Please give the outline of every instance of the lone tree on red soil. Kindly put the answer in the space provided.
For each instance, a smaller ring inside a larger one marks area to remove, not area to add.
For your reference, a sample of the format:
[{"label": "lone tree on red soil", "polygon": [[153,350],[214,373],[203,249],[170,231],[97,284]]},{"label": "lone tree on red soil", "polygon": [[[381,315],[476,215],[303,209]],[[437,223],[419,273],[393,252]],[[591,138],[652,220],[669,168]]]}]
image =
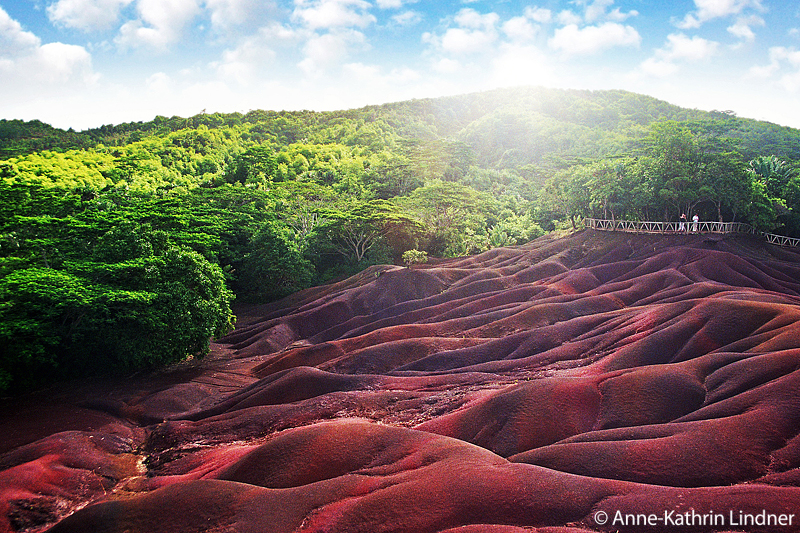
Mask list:
[{"label": "lone tree on red soil", "polygon": [[325,217],[331,220],[328,226],[331,243],[338,252],[356,263],[362,262],[368,251],[390,233],[405,229],[412,232],[419,224],[402,213],[394,204],[384,200],[373,200],[369,201],[354,201],[351,205],[335,210],[325,211]]},{"label": "lone tree on red soil", "polygon": [[403,253],[402,258],[404,264],[409,267],[413,264],[419,264],[426,263],[428,259],[427,252],[414,249],[407,251]]}]

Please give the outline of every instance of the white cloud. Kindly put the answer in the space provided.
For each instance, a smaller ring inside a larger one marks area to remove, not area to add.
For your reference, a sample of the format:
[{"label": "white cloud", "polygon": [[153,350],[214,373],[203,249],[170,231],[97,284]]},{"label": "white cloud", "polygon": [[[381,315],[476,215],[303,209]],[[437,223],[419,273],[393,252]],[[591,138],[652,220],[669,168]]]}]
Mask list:
[{"label": "white cloud", "polygon": [[19,22],[11,18],[0,5],[0,57],[13,56],[21,52],[28,51],[39,46],[40,42],[39,38],[32,33],[23,30]]},{"label": "white cloud", "polygon": [[[467,7],[445,22],[449,25],[437,32],[423,34],[422,41],[429,46],[430,72],[440,75],[440,79],[461,83],[465,88],[488,87],[528,84],[551,84],[557,82],[556,69],[543,49],[535,45],[536,40],[541,38],[544,24],[573,19],[578,22],[556,30],[549,42],[551,49],[560,50],[564,55],[593,53],[619,46],[639,47],[642,36],[632,27],[607,20],[584,28],[583,17],[568,11],[556,16],[552,11],[529,5],[520,15],[503,19],[496,13],[482,13]],[[591,3],[590,8],[596,10],[588,16],[605,18],[616,17],[609,10],[613,3],[607,0]]]},{"label": "white cloud", "polygon": [[607,22],[599,26],[589,26],[581,28],[573,24],[557,29],[552,37],[548,42],[548,46],[569,55],[584,54],[593,54],[611,48],[621,46],[629,46],[638,47],[641,42],[641,36],[633,27],[611,22]]},{"label": "white cloud", "polygon": [[[762,66],[755,66],[750,69],[749,73],[752,77],[765,79],[770,77],[781,71],[785,63],[800,71],[800,51],[792,47],[772,47],[769,51],[770,64]],[[782,80],[793,80],[797,75],[797,73],[784,74]],[[788,85],[794,86],[794,81]]]},{"label": "white cloud", "polygon": [[373,65],[368,65],[361,63],[351,63],[343,66],[343,71],[354,78],[361,82],[369,83],[373,83],[380,78],[381,74],[380,67]]},{"label": "white cloud", "polygon": [[294,0],[295,8],[292,14],[292,20],[302,28],[296,31],[305,41],[302,50],[305,57],[296,65],[309,77],[319,79],[324,73],[340,67],[354,50],[363,50],[369,48],[365,35],[360,30],[373,24],[378,20],[368,12],[372,5],[364,0]]},{"label": "white cloud", "polygon": [[573,12],[568,10],[564,10],[558,14],[557,19],[558,23],[565,26],[568,25],[577,25],[582,23],[583,19],[578,15]]},{"label": "white cloud", "polygon": [[121,27],[115,42],[122,47],[136,47],[145,46],[163,50],[180,39],[184,29],[200,12],[199,0],[138,0],[137,8],[140,18],[126,23]]},{"label": "white cloud", "polygon": [[536,22],[541,24],[548,23],[552,21],[552,12],[548,9],[537,7],[527,6],[524,11],[524,16]]},{"label": "white cloud", "polygon": [[303,22],[305,26],[313,30],[340,28],[364,28],[376,22],[376,18],[367,11],[372,5],[362,0],[295,0],[295,9],[293,15],[295,19]]},{"label": "white cloud", "polygon": [[761,17],[755,16],[750,16],[748,17],[739,17],[734,24],[728,27],[727,31],[733,35],[745,41],[753,41],[755,38],[755,34],[751,26],[764,26],[765,22]]},{"label": "white cloud", "polygon": [[306,43],[303,50],[306,58],[298,64],[299,68],[312,77],[318,77],[327,70],[339,65],[348,57],[352,48],[365,45],[365,38],[362,33],[354,30],[344,30],[334,33],[328,33],[311,37]]},{"label": "white cloud", "polygon": [[704,23],[717,18],[723,18],[741,14],[747,9],[755,9],[760,11],[764,10],[760,0],[694,0],[696,10],[687,14],[682,21],[677,24],[680,29],[691,29],[698,28]]},{"label": "white cloud", "polygon": [[764,66],[755,66],[751,67],[748,71],[748,75],[754,78],[765,79],[770,77],[779,70],[780,66],[779,64],[771,64]]},{"label": "white cloud", "polygon": [[[149,46],[162,47],[180,38],[181,31],[191,19],[200,14],[201,8],[207,10],[213,29],[220,31],[229,31],[240,26],[256,25],[273,7],[273,1],[249,0],[137,0],[139,18],[127,21],[118,42],[127,46],[139,46],[144,44]],[[58,0],[47,8],[48,16],[53,23],[85,31],[104,30],[112,26],[120,18],[121,10],[135,1],[133,0]]]},{"label": "white cloud", "polygon": [[459,11],[455,18],[455,22],[462,27],[466,28],[486,30],[493,30],[499,20],[499,16],[495,13],[481,14],[470,8],[466,8]]},{"label": "white cloud", "polygon": [[432,65],[433,71],[443,74],[453,74],[458,72],[462,70],[462,66],[460,62],[456,60],[448,58],[441,58]]},{"label": "white cloud", "polygon": [[147,46],[155,48],[166,48],[166,46],[177,39],[177,36],[171,34],[151,27],[145,27],[140,20],[126,22],[121,28],[118,35],[115,39],[115,43],[124,48],[133,47]]},{"label": "white cloud", "polygon": [[752,30],[750,25],[745,24],[737,23],[733,25],[728,27],[727,31],[733,35],[743,40],[748,41],[753,41],[755,38],[755,34]]},{"label": "white cloud", "polygon": [[97,79],[97,75],[93,72],[91,55],[84,47],[57,42],[44,44],[36,35],[23,29],[19,22],[13,19],[0,6],[0,72],[5,80],[14,79],[15,83],[0,84],[0,93],[7,91],[36,92],[50,88],[58,89],[65,83],[77,82],[83,84],[93,84]]},{"label": "white cloud", "polygon": [[668,36],[668,44],[664,51],[664,58],[671,60],[679,60],[698,61],[706,59],[717,53],[719,43],[711,41],[695,36],[690,38],[682,34],[672,34]]},{"label": "white cloud", "polygon": [[610,12],[606,14],[605,18],[612,21],[621,22],[629,18],[634,17],[639,15],[638,11],[634,10],[627,13],[622,13],[619,7]]},{"label": "white cloud", "polygon": [[587,6],[584,13],[584,18],[587,23],[592,23],[601,19],[605,16],[607,8],[613,4],[615,0],[596,0]]},{"label": "white cloud", "polygon": [[499,36],[496,27],[500,17],[495,13],[481,14],[470,8],[464,8],[455,16],[454,21],[459,27],[448,28],[442,36],[430,33],[423,34],[423,42],[431,44],[442,52],[448,54],[462,55],[489,52],[493,44]]},{"label": "white cloud", "polygon": [[273,8],[273,1],[251,0],[205,0],[205,6],[210,12],[210,18],[213,28],[221,32],[230,31],[241,26],[256,26]]},{"label": "white cloud", "polygon": [[92,63],[91,56],[82,46],[72,45],[57,42],[45,44],[38,48],[32,62],[39,67],[35,74],[37,78],[53,83],[60,83],[68,81],[75,76],[87,83],[93,83],[97,79],[92,70]]},{"label": "white cloud", "polygon": [[260,28],[259,32],[266,41],[277,43],[284,45],[292,45],[313,34],[305,30],[298,30],[288,25],[284,25],[275,22],[265,27]]},{"label": "white cloud", "polygon": [[67,27],[81,30],[86,32],[98,30],[106,30],[113,26],[118,20],[122,9],[134,0],[59,0],[47,7],[47,13],[51,22]]},{"label": "white cloud", "polygon": [[791,93],[795,93],[800,92],[800,50],[793,47],[784,47],[780,46],[770,48],[769,52],[770,64],[763,66],[756,66],[751,68],[749,72],[752,77],[766,79],[779,75],[774,83],[779,87]]},{"label": "white cloud", "polygon": [[491,44],[495,41],[497,36],[495,32],[476,30],[472,30],[461,28],[450,28],[441,39],[440,46],[444,52],[458,55],[485,52]]},{"label": "white cloud", "polygon": [[[626,13],[622,13],[619,7],[609,12],[609,8],[614,4],[615,0],[575,0],[573,4],[585,6],[581,15],[568,9],[560,12],[557,17],[557,21],[563,26],[587,24],[594,25],[601,22],[622,22],[630,18],[638,15],[638,11],[631,11]],[[546,10],[542,10],[546,14],[550,13]],[[549,22],[549,19],[542,22]]]},{"label": "white cloud", "polygon": [[264,29],[258,33],[245,39],[234,49],[223,52],[221,61],[210,64],[217,70],[223,79],[235,81],[242,85],[250,85],[257,82],[263,72],[276,58],[277,54],[270,46],[276,41],[275,32],[281,31],[281,27],[274,27],[270,29]]},{"label": "white cloud", "polygon": [[137,8],[141,16],[142,20],[157,28],[167,28],[171,30],[183,28],[182,27],[200,13],[200,8],[198,0],[138,0]]},{"label": "white cloud", "polygon": [[647,75],[655,77],[667,77],[673,74],[679,70],[679,68],[674,62],[652,57],[641,63],[640,68]]},{"label": "white cloud", "polygon": [[681,22],[680,22],[675,25],[681,29],[696,29],[700,27],[702,23],[693,13],[688,13]]},{"label": "white cloud", "polygon": [[377,6],[381,9],[398,9],[409,3],[415,3],[419,0],[377,0],[376,2]]},{"label": "white cloud", "polygon": [[513,41],[528,41],[534,38],[537,31],[537,27],[533,25],[527,17],[515,17],[503,23],[502,27],[503,33]]},{"label": "white cloud", "polygon": [[656,51],[654,56],[644,61],[640,66],[641,71],[649,75],[657,77],[665,77],[673,74],[679,70],[678,62],[698,62],[709,58],[716,54],[719,47],[719,43],[695,36],[690,38],[683,34],[669,34],[666,45]]},{"label": "white cloud", "polygon": [[394,23],[403,26],[408,26],[416,24],[422,21],[423,18],[421,14],[415,11],[409,10],[393,16],[392,19]]},{"label": "white cloud", "polygon": [[171,93],[174,87],[173,81],[167,73],[159,72],[148,77],[144,82],[148,92],[152,95],[163,95]]}]

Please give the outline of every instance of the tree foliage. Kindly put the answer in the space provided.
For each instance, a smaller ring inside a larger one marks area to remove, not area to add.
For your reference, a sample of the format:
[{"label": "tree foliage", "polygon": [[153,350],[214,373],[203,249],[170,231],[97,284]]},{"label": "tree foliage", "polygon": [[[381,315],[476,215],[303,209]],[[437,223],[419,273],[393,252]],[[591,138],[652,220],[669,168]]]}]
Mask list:
[{"label": "tree foliage", "polygon": [[250,241],[249,250],[244,256],[241,265],[241,272],[237,279],[237,285],[241,294],[245,295],[248,300],[263,301],[273,300],[309,286],[314,277],[314,267],[303,255],[287,229],[273,222],[266,222],[255,234]]},{"label": "tree foliage", "polygon": [[41,265],[33,262],[13,270],[0,281],[0,390],[20,391],[56,378],[69,378],[101,373],[126,373],[177,361],[188,355],[202,355],[207,352],[209,339],[231,330],[233,319],[230,305],[234,295],[227,289],[222,271],[199,254],[184,247],[170,245],[155,233],[134,223],[120,229],[114,229],[101,236],[93,253],[85,260],[72,260],[70,251],[62,250],[60,260]]},{"label": "tree foliage", "polygon": [[422,264],[428,262],[428,257],[427,252],[414,249],[403,252],[402,257],[403,263],[408,267],[414,264]]},{"label": "tree foliage", "polygon": [[725,136],[726,130],[719,124],[668,121],[652,124],[648,134],[635,144],[629,155],[580,164],[557,172],[539,192],[539,206],[542,212],[570,219],[574,223],[576,216],[590,216],[609,219],[650,220],[676,221],[684,213],[689,219],[695,213],[707,219],[749,222],[761,229],[791,228],[789,221],[800,205],[792,201],[793,174],[789,165],[772,157],[767,162],[758,157],[748,165],[743,158],[740,139]]},{"label": "tree foliage", "polygon": [[335,250],[354,264],[361,264],[369,252],[374,246],[391,233],[412,235],[416,228],[415,221],[402,213],[396,205],[385,200],[351,200],[338,208],[325,211],[325,215],[330,221],[326,226],[327,233]]}]

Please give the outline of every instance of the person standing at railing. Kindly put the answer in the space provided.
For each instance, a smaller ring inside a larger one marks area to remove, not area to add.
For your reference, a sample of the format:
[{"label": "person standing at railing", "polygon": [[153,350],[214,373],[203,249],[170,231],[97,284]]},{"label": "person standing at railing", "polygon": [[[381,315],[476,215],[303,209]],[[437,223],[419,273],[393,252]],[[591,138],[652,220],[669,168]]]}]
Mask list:
[{"label": "person standing at railing", "polygon": [[697,234],[698,230],[699,216],[695,213],[692,218],[692,232]]},{"label": "person standing at railing", "polygon": [[679,228],[679,232],[683,234],[686,230],[686,223],[687,221],[685,213],[682,213],[680,219]]}]

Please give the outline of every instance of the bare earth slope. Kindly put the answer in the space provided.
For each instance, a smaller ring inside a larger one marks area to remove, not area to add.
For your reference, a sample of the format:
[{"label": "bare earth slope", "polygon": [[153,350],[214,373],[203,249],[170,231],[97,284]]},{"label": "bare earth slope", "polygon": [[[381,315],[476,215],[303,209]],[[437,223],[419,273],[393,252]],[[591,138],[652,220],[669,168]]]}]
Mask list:
[{"label": "bare earth slope", "polygon": [[305,291],[277,304],[247,310],[235,332],[215,346],[211,357],[157,375],[61,387],[1,404],[0,531],[105,532],[199,531],[276,532],[396,532],[764,531],[800,531],[800,253],[741,238],[604,234],[586,231],[561,239],[543,238],[522,247],[498,249],[476,256],[412,268],[376,267],[341,283]]}]

